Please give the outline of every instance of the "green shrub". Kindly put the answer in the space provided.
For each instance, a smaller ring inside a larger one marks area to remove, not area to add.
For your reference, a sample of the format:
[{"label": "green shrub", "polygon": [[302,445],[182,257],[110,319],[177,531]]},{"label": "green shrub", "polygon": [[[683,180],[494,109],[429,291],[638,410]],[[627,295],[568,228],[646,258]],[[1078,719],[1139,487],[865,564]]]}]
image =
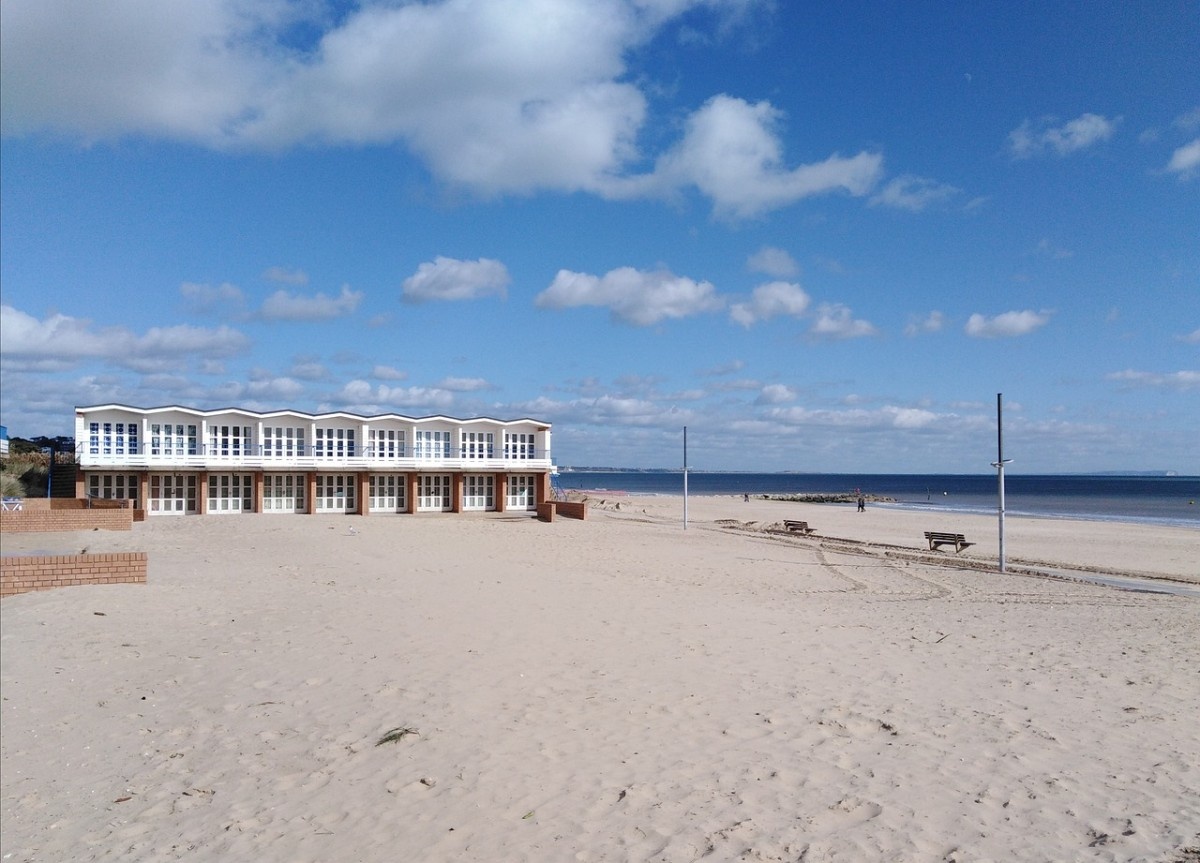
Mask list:
[{"label": "green shrub", "polygon": [[6,497],[18,497],[22,498],[26,497],[26,493],[25,488],[19,477],[11,473],[5,472],[0,474],[0,496]]}]

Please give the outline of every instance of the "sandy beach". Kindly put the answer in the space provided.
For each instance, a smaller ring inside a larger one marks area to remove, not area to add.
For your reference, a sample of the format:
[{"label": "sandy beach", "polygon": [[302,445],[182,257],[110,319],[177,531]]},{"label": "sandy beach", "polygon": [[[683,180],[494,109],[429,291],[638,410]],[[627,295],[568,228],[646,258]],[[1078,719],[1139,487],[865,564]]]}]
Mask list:
[{"label": "sandy beach", "polygon": [[[678,496],[594,497],[587,520],[541,523],[524,515],[157,518],[121,532],[4,535],[4,552],[145,550],[150,556],[148,584],[63,589],[5,599],[0,607],[2,832],[4,861],[736,861],[1197,861],[1200,849],[1200,600],[1027,574],[1026,570],[1131,575],[1187,585],[1200,583],[1200,530],[1009,518],[1005,550],[1017,573],[988,571],[997,551],[995,519],[965,516],[933,524],[924,513],[714,497],[689,499],[686,532]],[[963,531],[975,544],[961,554],[927,552],[923,530]],[[785,518],[808,520],[819,536],[804,539],[770,529]]]}]

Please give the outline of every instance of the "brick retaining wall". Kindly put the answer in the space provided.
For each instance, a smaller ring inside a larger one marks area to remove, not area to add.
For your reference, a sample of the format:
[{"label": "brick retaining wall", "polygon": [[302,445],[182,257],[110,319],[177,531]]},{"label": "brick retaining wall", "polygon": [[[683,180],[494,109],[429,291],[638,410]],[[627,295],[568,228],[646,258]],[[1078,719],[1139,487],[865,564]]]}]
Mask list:
[{"label": "brick retaining wall", "polygon": [[[26,501],[21,510],[13,511],[0,511],[0,532],[35,532],[68,531],[101,529],[106,530],[131,530],[134,519],[134,510],[128,506],[117,508],[64,508],[58,505],[51,505],[49,500]],[[60,504],[70,501],[54,501]]]},{"label": "brick retaining wall", "polygon": [[148,555],[144,552],[94,554],[22,556],[0,557],[0,597],[7,597],[27,592],[44,590],[73,585],[122,584],[146,584]]}]

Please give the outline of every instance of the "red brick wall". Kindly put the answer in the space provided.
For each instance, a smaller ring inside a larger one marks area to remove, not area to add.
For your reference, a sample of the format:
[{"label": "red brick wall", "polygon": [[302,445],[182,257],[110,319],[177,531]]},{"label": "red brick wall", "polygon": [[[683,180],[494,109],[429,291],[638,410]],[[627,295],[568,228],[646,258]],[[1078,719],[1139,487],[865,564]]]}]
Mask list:
[{"label": "red brick wall", "polygon": [[40,505],[29,506],[29,501],[21,511],[0,511],[0,533],[15,532],[40,532],[102,529],[107,530],[131,530],[134,519],[134,510],[130,507],[110,508],[69,509],[44,507]]},{"label": "red brick wall", "polygon": [[147,579],[147,554],[143,552],[66,555],[18,556],[0,558],[0,597],[7,597],[27,592],[74,585],[117,584],[145,584]]},{"label": "red brick wall", "polygon": [[587,515],[587,506],[586,502],[578,501],[553,501],[558,514],[564,517],[585,520]]}]

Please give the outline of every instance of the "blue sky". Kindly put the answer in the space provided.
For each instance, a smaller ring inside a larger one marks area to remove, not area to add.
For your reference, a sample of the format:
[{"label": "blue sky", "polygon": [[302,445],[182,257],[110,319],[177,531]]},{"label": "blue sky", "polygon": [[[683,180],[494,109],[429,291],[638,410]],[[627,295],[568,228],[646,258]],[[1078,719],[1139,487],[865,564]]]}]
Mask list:
[{"label": "blue sky", "polygon": [[0,291],[0,419],[14,436],[71,433],[74,405],[117,403],[543,419],[554,424],[558,464],[679,467],[684,425],[695,469],[987,473],[995,454],[995,394],[1004,392],[1006,444],[1014,472],[1200,469],[1200,6],[1192,2],[806,4],[749,0],[458,0],[351,4],[270,0],[80,4],[61,0],[6,0],[0,11]]}]

